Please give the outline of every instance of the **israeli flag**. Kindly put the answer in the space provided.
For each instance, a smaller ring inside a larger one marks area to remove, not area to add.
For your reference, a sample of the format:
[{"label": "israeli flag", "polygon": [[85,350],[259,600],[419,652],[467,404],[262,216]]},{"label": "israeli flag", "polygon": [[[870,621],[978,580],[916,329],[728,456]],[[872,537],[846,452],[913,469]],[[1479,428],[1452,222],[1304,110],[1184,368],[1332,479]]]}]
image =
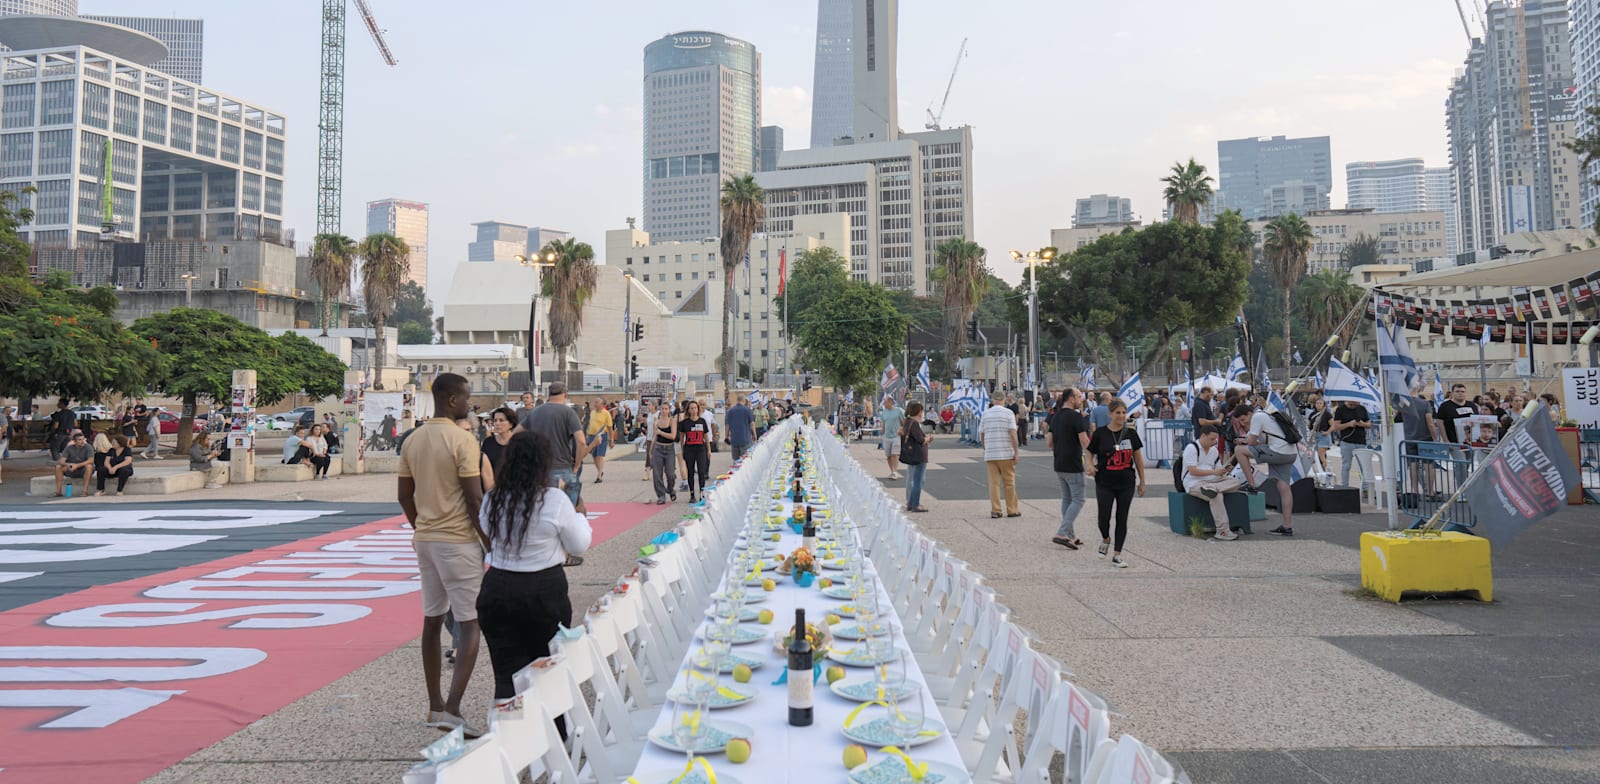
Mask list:
[{"label": "israeli flag", "polygon": [[1326,382],[1324,377],[1320,370],[1315,371],[1315,384],[1318,389],[1325,389],[1326,385]]},{"label": "israeli flag", "polygon": [[1083,368],[1080,375],[1081,384],[1086,392],[1094,387],[1096,370],[1095,365],[1088,365]]},{"label": "israeli flag", "polygon": [[1340,401],[1349,400],[1359,403],[1370,410],[1381,411],[1381,394],[1375,381],[1363,377],[1346,366],[1337,359],[1332,357],[1329,366],[1329,370],[1324,387],[1324,399],[1331,401]]},{"label": "israeli flag", "polygon": [[1436,405],[1443,402],[1445,395],[1445,390],[1439,375],[1436,370],[1433,387],[1434,401]]},{"label": "israeli flag", "polygon": [[1417,378],[1416,364],[1410,352],[1408,342],[1402,326],[1398,324],[1389,325],[1380,321],[1377,326],[1379,365],[1388,389],[1397,394],[1408,394]]},{"label": "israeli flag", "polygon": [[[1303,423],[1295,410],[1275,391],[1269,391],[1267,399],[1267,412],[1281,412],[1303,429]],[[1299,458],[1291,464],[1291,482],[1298,481],[1305,476],[1302,464],[1306,459],[1305,451],[1293,446]]]},{"label": "israeli flag", "polygon": [[1035,387],[1035,373],[1034,368],[1030,367],[1027,372],[1024,389],[1031,392]]},{"label": "israeli flag", "polygon": [[1236,353],[1227,369],[1226,377],[1229,381],[1236,379],[1239,375],[1248,373],[1248,369],[1244,360],[1241,354]]},{"label": "israeli flag", "polygon": [[1138,412],[1145,406],[1146,398],[1139,373],[1134,373],[1118,390],[1118,397],[1127,405],[1127,409],[1130,416]]},{"label": "israeli flag", "polygon": [[757,407],[761,406],[765,401],[765,396],[760,390],[756,390],[747,395],[747,398],[750,406]]},{"label": "israeli flag", "polygon": [[916,374],[916,378],[919,384],[927,391],[931,391],[930,365],[929,360],[926,356],[924,360]]}]

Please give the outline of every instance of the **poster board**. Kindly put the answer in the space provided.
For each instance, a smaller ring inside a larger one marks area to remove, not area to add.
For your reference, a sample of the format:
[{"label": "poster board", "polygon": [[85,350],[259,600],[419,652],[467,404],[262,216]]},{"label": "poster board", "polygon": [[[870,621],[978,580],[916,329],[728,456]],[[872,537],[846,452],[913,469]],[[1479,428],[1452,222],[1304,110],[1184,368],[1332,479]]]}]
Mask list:
[{"label": "poster board", "polygon": [[1563,370],[1562,418],[1576,421],[1578,427],[1588,429],[1600,429],[1600,368],[1567,368]]}]

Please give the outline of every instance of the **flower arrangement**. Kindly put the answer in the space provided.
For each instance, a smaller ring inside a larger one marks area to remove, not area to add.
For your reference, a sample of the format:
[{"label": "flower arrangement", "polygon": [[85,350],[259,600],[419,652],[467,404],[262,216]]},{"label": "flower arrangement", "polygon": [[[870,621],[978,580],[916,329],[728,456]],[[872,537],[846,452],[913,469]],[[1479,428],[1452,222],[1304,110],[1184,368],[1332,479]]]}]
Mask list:
[{"label": "flower arrangement", "polygon": [[814,555],[806,547],[800,547],[787,557],[778,569],[779,573],[787,575],[792,574],[798,577],[803,574],[816,574],[818,566]]}]

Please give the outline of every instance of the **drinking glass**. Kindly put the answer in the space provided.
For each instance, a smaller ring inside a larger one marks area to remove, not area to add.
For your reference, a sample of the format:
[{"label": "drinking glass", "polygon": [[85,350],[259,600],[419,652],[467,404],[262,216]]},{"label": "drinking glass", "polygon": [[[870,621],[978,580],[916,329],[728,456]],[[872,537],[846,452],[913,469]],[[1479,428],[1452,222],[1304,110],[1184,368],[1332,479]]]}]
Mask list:
[{"label": "drinking glass", "polygon": [[691,702],[708,702],[715,691],[720,660],[713,657],[708,651],[704,658],[691,659],[685,675],[685,691]]},{"label": "drinking glass", "polygon": [[919,689],[902,702],[890,705],[890,729],[902,748],[907,748],[918,739],[925,723],[926,709],[924,692]]},{"label": "drinking glass", "polygon": [[879,700],[892,701],[904,688],[907,682],[910,662],[908,652],[899,651],[890,656],[887,648],[893,643],[887,639],[877,642],[868,641],[869,650],[874,656],[875,660],[882,658],[883,662],[874,666],[874,673],[877,686]]},{"label": "drinking glass", "polygon": [[705,734],[706,729],[704,720],[707,716],[705,699],[696,700],[692,698],[684,701],[674,701],[671,719],[672,737],[685,752],[691,765],[695,755],[695,749]]}]

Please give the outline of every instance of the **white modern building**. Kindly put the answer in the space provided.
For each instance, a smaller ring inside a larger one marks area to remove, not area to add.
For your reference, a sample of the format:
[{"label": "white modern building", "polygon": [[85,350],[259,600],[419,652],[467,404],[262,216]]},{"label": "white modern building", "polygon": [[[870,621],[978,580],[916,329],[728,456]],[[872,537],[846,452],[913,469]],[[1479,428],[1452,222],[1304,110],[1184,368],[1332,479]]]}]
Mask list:
[{"label": "white modern building", "polygon": [[1081,248],[1091,243],[1100,237],[1110,234],[1116,234],[1130,228],[1136,231],[1142,228],[1142,223],[1135,221],[1125,223],[1095,223],[1083,226],[1051,230],[1050,246],[1056,248],[1059,253],[1065,254]]},{"label": "white modern building", "polygon": [[1096,194],[1089,197],[1077,199],[1073,219],[1073,226],[1080,228],[1104,224],[1125,225],[1137,222],[1131,207],[1131,199],[1103,194]]},{"label": "white modern building", "polygon": [[563,241],[571,238],[571,232],[536,226],[529,229],[527,235],[527,250],[535,252],[540,251],[552,242]]},{"label": "white modern building", "polygon": [[1447,248],[1447,255],[1453,258],[1458,251],[1459,243],[1457,228],[1457,211],[1454,204],[1454,189],[1452,183],[1453,172],[1449,166],[1424,168],[1425,207],[1430,210],[1445,212],[1445,225]]},{"label": "white modern building", "polygon": [[[1350,241],[1363,236],[1377,239],[1380,264],[1403,265],[1411,269],[1431,269],[1438,262],[1446,258],[1445,217],[1441,211],[1419,211],[1396,213],[1382,213],[1369,209],[1309,211],[1302,216],[1312,229],[1315,239],[1307,259],[1307,271],[1342,268],[1341,255]],[[1268,220],[1260,219],[1249,222],[1259,245],[1263,240]]]},{"label": "white modern building", "polygon": [[[1581,137],[1600,130],[1585,110],[1600,105],[1600,0],[1573,0],[1570,4],[1570,53],[1573,67],[1576,101],[1577,135]],[[1600,177],[1600,162],[1581,172],[1579,225],[1587,227],[1595,225],[1597,207],[1600,208],[1600,189],[1593,185],[1594,180]]]},{"label": "white modern building", "polygon": [[78,15],[78,0],[0,0],[0,16],[29,15],[47,15],[73,17]]},{"label": "white modern building", "polygon": [[366,231],[368,235],[383,233],[392,234],[407,244],[410,252],[410,270],[408,279],[426,290],[428,286],[428,204],[420,202],[390,198],[367,203],[367,220]]},{"label": "white modern building", "polygon": [[514,261],[516,255],[526,255],[528,248],[529,230],[527,226],[496,221],[486,221],[472,224],[476,231],[476,239],[468,244],[467,262]]},{"label": "white modern building", "polygon": [[161,41],[168,47],[169,53],[166,57],[154,63],[150,67],[179,79],[198,84],[203,82],[204,20],[197,18],[175,18],[104,15],[85,15],[81,18],[122,26],[141,31]]},{"label": "white modern building", "polygon": [[1346,164],[1347,192],[1347,209],[1370,209],[1378,213],[1406,212],[1419,211],[1428,208],[1426,174],[1427,170],[1421,157],[1384,161],[1354,161]]},{"label": "white modern building", "polygon": [[643,76],[643,228],[653,236],[665,240],[691,241],[720,235],[720,189],[723,181],[757,171],[761,109],[761,59],[751,43],[710,31],[686,31],[666,36],[645,46]]},{"label": "white modern building", "polygon": [[150,65],[168,55],[168,47],[150,36],[126,28],[80,19],[53,17],[0,17],[0,42],[12,47],[0,68],[0,188],[14,190],[33,185],[35,218],[20,234],[34,245],[75,247],[100,241],[106,212],[101,200],[107,177],[111,187],[110,228],[117,237],[157,240],[290,239],[283,226],[286,120],[280,113],[153,70]]},{"label": "white modern building", "polygon": [[1301,214],[1314,210],[1328,209],[1332,183],[1330,137],[1287,138],[1282,136],[1218,141],[1218,185],[1213,210],[1236,209],[1247,219],[1268,218],[1293,212]]}]

